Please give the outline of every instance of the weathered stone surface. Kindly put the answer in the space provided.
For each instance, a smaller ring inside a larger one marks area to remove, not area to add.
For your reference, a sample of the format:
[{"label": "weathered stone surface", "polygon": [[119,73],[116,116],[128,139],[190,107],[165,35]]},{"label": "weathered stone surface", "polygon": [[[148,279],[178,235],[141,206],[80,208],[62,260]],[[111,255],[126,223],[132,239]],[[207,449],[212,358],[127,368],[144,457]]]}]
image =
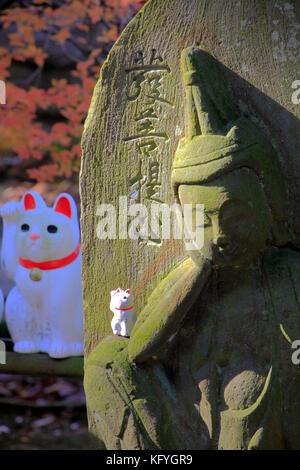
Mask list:
[{"label": "weathered stone surface", "polygon": [[[94,348],[87,362],[85,382],[91,429],[109,448],[222,449],[267,449],[300,448],[300,402],[293,399],[300,384],[299,372],[291,360],[291,342],[299,336],[298,274],[300,263],[297,248],[300,238],[297,214],[299,163],[299,105],[292,103],[292,84],[298,77],[297,33],[300,10],[296,2],[228,1],[225,12],[222,1],[151,0],[127,27],[104,65],[93,99],[83,138],[84,155],[81,176],[83,248],[83,283],[87,354]],[[148,204],[154,196],[163,202],[204,203],[208,220],[205,224],[205,241],[201,257],[185,251],[179,242],[169,241],[158,245],[129,240],[99,241],[96,237],[96,206],[102,202],[117,205],[119,195],[128,195],[128,199],[136,200],[139,170],[144,176],[140,201]],[[129,341],[108,338],[95,348],[95,344],[109,332],[108,302],[110,290],[117,285],[129,284],[136,296],[138,320]],[[158,173],[158,181],[149,181],[149,165],[154,165]]]},{"label": "weathered stone surface", "polygon": [[[179,243],[165,241],[162,246],[146,246],[130,240],[103,241],[96,238],[96,208],[101,203],[111,203],[117,205],[119,195],[130,195],[138,188],[129,183],[139,173],[141,161],[143,175],[147,174],[147,163],[159,162],[159,186],[155,188],[160,199],[168,203],[171,197],[170,170],[179,139],[184,135],[184,93],[180,73],[180,54],[183,48],[195,44],[201,44],[229,69],[223,71],[227,81],[231,84],[237,98],[237,104],[263,123],[266,133],[271,136],[281,156],[290,194],[289,208],[291,215],[290,219],[298,242],[300,237],[298,176],[300,172],[300,136],[299,127],[300,105],[292,104],[292,84],[299,76],[299,57],[298,36],[300,5],[295,1],[228,1],[225,9],[222,1],[198,1],[167,0],[148,2],[127,27],[114,47],[101,71],[101,77],[95,89],[83,139],[83,161],[81,173],[82,222],[84,259],[83,280],[85,303],[87,348],[92,349],[99,339],[110,332],[109,291],[116,286],[130,283],[136,298],[137,312],[143,306],[153,286],[181,257]],[[147,124],[150,133],[166,134],[166,138],[129,138],[147,133]],[[159,94],[153,105],[157,118],[151,119],[151,101],[146,95]],[[153,90],[147,89],[149,77],[159,77],[159,89],[156,79],[152,82]],[[142,67],[140,78],[133,81],[135,67]],[[138,148],[142,143],[156,143],[157,148]],[[152,71],[157,66],[161,71],[146,73],[149,66]],[[147,118],[137,121],[144,111]],[[144,190],[142,201],[146,199]],[[148,149],[150,157],[145,156]]]}]

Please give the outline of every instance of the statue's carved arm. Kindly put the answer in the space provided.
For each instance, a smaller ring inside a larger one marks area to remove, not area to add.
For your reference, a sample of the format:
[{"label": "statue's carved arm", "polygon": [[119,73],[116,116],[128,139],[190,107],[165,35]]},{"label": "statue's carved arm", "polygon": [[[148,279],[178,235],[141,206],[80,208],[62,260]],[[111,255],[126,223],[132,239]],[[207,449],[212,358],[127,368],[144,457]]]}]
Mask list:
[{"label": "statue's carved arm", "polygon": [[192,259],[188,258],[170,272],[156,287],[150,296],[146,305],[140,314],[131,336],[128,347],[130,360],[136,362],[143,362],[155,355],[156,356],[164,346],[177,332],[184,319],[197,299],[207,280],[211,271],[211,266],[209,262],[203,259],[201,266],[196,265]]}]

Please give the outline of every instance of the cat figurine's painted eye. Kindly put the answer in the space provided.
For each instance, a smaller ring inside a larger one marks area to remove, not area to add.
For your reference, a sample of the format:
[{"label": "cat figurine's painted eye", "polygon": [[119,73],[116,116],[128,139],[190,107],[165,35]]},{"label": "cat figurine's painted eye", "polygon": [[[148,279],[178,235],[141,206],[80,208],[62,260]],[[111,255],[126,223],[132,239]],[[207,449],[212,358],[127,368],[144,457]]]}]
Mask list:
[{"label": "cat figurine's painted eye", "polygon": [[22,224],[21,226],[21,230],[25,232],[30,230],[30,226],[27,224]]},{"label": "cat figurine's painted eye", "polygon": [[57,226],[53,225],[49,225],[48,227],[47,225],[47,231],[50,233],[57,233],[58,229]]}]

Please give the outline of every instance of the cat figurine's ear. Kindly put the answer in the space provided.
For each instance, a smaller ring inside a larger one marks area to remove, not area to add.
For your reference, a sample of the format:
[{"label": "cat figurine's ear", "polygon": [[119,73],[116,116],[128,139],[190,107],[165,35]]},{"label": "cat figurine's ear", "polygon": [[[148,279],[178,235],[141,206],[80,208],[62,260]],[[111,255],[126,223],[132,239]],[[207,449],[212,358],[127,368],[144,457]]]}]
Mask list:
[{"label": "cat figurine's ear", "polygon": [[77,208],[74,199],[69,194],[65,193],[61,193],[56,199],[54,204],[53,207],[54,211],[63,215],[71,219],[73,219],[77,220]]},{"label": "cat figurine's ear", "polygon": [[111,298],[114,294],[115,296],[115,293],[120,293],[121,289],[120,288],[116,288],[118,289],[111,291]]},{"label": "cat figurine's ear", "polygon": [[44,200],[39,194],[34,191],[29,190],[25,193],[21,201],[21,207],[26,211],[38,209],[43,209],[47,206]]},{"label": "cat figurine's ear", "polygon": [[125,292],[128,294],[130,294],[130,289],[127,289]]}]

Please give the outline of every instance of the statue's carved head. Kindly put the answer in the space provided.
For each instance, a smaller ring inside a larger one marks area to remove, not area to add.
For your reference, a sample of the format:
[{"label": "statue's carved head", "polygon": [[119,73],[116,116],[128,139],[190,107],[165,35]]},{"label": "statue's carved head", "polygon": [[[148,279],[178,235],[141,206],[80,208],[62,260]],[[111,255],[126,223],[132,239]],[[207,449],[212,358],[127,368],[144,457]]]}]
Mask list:
[{"label": "statue's carved head", "polygon": [[207,52],[192,46],[182,52],[182,63],[183,77],[186,89],[187,126],[186,135],[179,143],[174,159],[172,171],[172,185],[177,199],[183,204],[204,204],[204,245],[200,253],[216,266],[237,265],[248,263],[259,255],[267,244],[281,245],[287,242],[287,220],[285,184],[279,162],[274,148],[262,133],[248,118],[240,117],[230,100],[223,85],[216,88],[216,77],[220,77],[216,62]]}]

